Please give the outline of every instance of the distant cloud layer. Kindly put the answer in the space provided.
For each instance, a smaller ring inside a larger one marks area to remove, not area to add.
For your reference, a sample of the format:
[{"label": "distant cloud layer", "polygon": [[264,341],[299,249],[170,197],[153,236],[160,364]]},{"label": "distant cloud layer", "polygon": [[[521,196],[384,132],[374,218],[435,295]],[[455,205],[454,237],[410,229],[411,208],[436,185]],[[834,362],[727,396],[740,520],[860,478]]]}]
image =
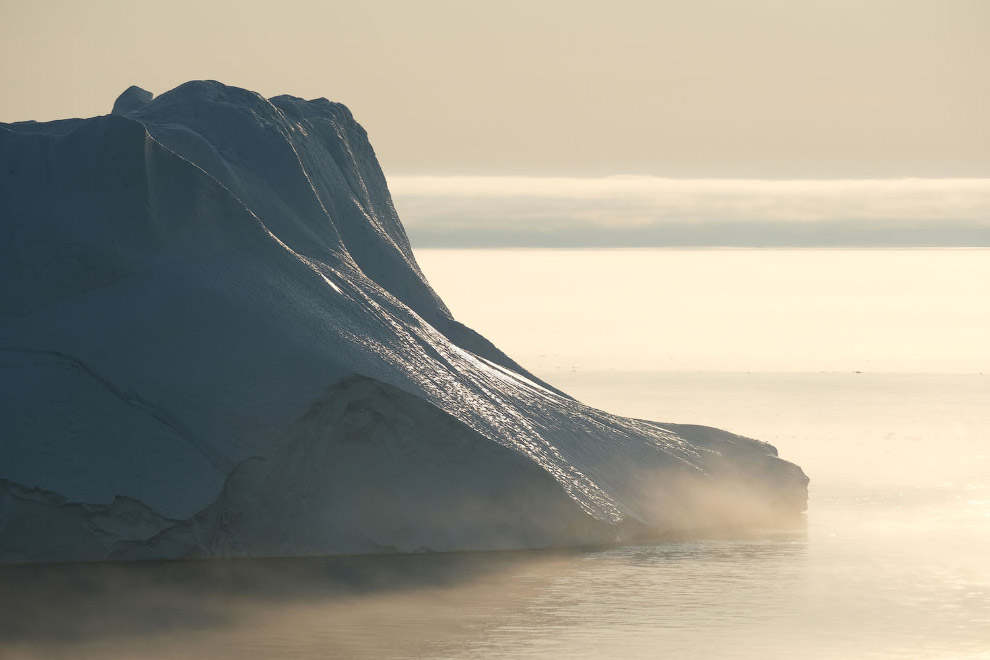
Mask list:
[{"label": "distant cloud layer", "polygon": [[389,182],[395,203],[415,247],[551,246],[833,246],[990,246],[990,179],[772,180],[676,179],[636,176],[618,176],[602,178],[526,177],[394,177]]}]

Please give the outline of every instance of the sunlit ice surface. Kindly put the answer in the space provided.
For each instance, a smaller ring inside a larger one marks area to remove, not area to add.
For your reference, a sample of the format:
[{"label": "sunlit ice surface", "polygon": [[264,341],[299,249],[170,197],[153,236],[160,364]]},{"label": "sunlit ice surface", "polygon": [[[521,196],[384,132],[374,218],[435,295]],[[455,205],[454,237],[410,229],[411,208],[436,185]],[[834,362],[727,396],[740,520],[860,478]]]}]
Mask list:
[{"label": "sunlit ice surface", "polygon": [[[789,526],[662,539],[627,547],[560,551],[129,565],[9,567],[0,570],[0,656],[6,658],[344,657],[365,658],[915,658],[970,659],[990,657],[990,392],[982,343],[965,339],[985,329],[990,252],[982,251],[606,251],[597,263],[584,251],[425,251],[416,254],[428,277],[456,314],[547,380],[583,401],[614,412],[664,421],[703,423],[769,441],[812,478],[808,514]],[[689,334],[692,309],[713,328]],[[866,341],[894,331],[905,333],[898,342]],[[889,295],[898,303],[876,308]]]}]

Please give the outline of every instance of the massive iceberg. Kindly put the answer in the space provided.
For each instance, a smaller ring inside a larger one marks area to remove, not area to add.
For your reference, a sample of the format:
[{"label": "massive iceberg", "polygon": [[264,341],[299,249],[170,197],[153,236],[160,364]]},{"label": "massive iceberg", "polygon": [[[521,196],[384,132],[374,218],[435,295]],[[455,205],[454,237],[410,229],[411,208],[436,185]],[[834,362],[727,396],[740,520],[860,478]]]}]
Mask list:
[{"label": "massive iceberg", "polygon": [[109,116],[0,126],[0,561],[36,561],[263,556],[506,549],[623,542],[633,538],[804,511],[808,479],[767,444],[710,428],[622,418],[582,404],[529,373],[477,333],[454,320],[419,270],[366,133],[341,104],[283,96],[270,98],[215,82],[196,81],[156,97],[135,86],[122,93]]}]

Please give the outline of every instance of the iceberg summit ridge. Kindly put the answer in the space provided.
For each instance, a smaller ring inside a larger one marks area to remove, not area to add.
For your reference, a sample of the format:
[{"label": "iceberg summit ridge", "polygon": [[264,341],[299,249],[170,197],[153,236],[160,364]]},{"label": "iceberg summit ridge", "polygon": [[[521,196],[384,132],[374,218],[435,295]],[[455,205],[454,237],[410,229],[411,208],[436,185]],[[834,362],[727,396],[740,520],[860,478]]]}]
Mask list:
[{"label": "iceberg summit ridge", "polygon": [[532,548],[622,542],[647,535],[754,521],[805,510],[808,478],[767,444],[712,428],[626,419],[582,404],[522,368],[478,333],[457,322],[420,272],[366,133],[342,104],[279,95],[270,99],[213,81],[192,81],[158,96],[132,86],[117,99],[110,115],[87,119],[0,124],[0,501],[0,562],[270,556]]}]

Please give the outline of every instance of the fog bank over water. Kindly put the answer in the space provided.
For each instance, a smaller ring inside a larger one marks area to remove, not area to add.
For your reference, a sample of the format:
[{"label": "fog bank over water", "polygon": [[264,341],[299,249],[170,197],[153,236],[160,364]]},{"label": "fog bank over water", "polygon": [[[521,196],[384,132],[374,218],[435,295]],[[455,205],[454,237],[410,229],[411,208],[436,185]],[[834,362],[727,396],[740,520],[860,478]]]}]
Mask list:
[{"label": "fog bank over water", "polygon": [[645,176],[579,177],[539,177],[413,176],[391,178],[390,187],[395,203],[415,247],[652,247],[675,246],[803,247],[947,247],[990,246],[990,178],[957,179],[768,180],[746,179],[676,179]]}]

